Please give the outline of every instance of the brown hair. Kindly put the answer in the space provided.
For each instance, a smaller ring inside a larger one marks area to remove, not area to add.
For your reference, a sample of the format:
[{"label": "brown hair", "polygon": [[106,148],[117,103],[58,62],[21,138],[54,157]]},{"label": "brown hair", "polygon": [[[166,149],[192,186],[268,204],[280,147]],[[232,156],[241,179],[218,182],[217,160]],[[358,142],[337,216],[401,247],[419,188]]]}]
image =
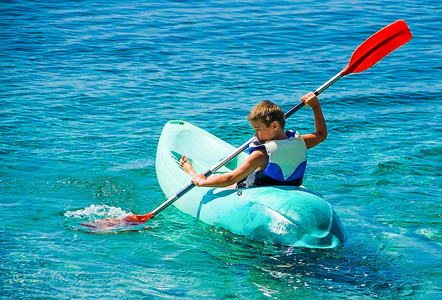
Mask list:
[{"label": "brown hair", "polygon": [[278,122],[283,129],[285,125],[285,118],[283,110],[276,104],[268,100],[264,100],[259,103],[252,109],[247,117],[247,121],[259,121],[264,123],[268,128],[273,121]]}]

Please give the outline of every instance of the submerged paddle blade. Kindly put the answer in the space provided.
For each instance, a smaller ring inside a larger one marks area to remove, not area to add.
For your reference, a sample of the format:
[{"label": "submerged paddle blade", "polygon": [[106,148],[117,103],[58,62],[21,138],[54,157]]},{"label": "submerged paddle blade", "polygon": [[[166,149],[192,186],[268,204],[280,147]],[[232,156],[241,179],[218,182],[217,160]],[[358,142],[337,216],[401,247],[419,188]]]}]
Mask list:
[{"label": "submerged paddle blade", "polygon": [[364,71],[372,66],[399,47],[411,40],[412,35],[405,21],[401,20],[398,20],[377,32],[370,37],[355,50],[347,67],[343,69],[340,73],[343,76],[353,73],[356,73]]},{"label": "submerged paddle blade", "polygon": [[144,223],[148,220],[153,218],[155,216],[152,212],[145,215],[130,215],[125,218],[124,217],[124,222],[125,221],[129,223],[131,222],[136,223]]},{"label": "submerged paddle blade", "polygon": [[118,229],[127,227],[131,226],[135,226],[143,224],[148,220],[156,216],[152,213],[149,213],[145,215],[130,215],[122,219],[109,218],[87,223],[81,223],[82,226],[90,229],[99,230],[107,230]]}]

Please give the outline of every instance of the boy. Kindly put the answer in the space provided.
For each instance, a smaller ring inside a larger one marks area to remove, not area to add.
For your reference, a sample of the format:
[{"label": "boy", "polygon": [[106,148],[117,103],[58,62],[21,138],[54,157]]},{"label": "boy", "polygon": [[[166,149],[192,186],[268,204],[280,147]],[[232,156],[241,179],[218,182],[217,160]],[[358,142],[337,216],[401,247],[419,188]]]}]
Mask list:
[{"label": "boy", "polygon": [[252,109],[247,118],[255,132],[255,136],[258,140],[249,146],[250,155],[240,166],[228,173],[212,175],[206,178],[203,174],[197,174],[187,156],[182,156],[179,163],[187,173],[193,176],[192,182],[197,186],[216,187],[225,187],[237,184],[233,187],[244,188],[269,185],[286,185],[301,186],[306,164],[306,149],[310,149],[325,140],[327,136],[327,128],[318,97],[311,91],[300,99],[305,105],[312,108],[314,115],[315,132],[301,136],[296,132],[284,131],[285,122],[284,113],[279,106],[269,101],[262,101]]}]

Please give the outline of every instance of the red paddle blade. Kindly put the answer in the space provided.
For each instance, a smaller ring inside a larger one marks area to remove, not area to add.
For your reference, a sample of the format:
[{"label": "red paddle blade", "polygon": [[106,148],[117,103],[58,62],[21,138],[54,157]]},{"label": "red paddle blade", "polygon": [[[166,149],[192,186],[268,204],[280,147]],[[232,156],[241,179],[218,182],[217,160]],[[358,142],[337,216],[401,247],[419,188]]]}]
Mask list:
[{"label": "red paddle blade", "polygon": [[144,223],[148,220],[153,218],[155,216],[152,212],[145,215],[130,215],[123,219],[126,220],[124,221],[131,223],[129,222],[138,223]]},{"label": "red paddle blade", "polygon": [[340,74],[344,76],[352,73],[356,73],[364,71],[371,67],[383,58],[412,39],[412,35],[405,21],[402,20],[398,20],[377,32],[370,37],[355,50],[347,67],[342,70]]},{"label": "red paddle blade", "polygon": [[107,230],[118,229],[130,226],[135,226],[143,224],[148,220],[154,217],[154,213],[149,213],[145,215],[130,215],[122,219],[118,219],[112,218],[100,220],[88,223],[82,223],[81,225],[84,227],[96,230]]}]

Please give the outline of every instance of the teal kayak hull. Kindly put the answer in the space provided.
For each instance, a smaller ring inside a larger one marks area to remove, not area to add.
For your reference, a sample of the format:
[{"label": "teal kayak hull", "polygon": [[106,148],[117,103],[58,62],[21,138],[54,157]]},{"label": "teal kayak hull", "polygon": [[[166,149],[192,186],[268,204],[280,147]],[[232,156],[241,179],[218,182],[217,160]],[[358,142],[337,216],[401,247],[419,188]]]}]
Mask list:
[{"label": "teal kayak hull", "polygon": [[[346,235],[338,217],[331,205],[317,193],[302,187],[274,186],[242,189],[195,187],[173,203],[180,210],[208,224],[223,228],[235,234],[242,235],[255,240],[264,240],[290,246],[313,248],[333,248],[339,246],[345,241]],[[191,161],[197,173],[203,173],[215,165],[221,160],[237,149],[233,146],[211,134],[189,123],[182,121],[170,121],[165,126],[161,134],[157,149],[156,162],[156,171],[158,180],[162,190],[167,198],[173,197],[176,193],[190,182],[192,177],[179,166],[178,161],[182,155],[186,155]],[[248,154],[243,152],[223,167],[219,169],[217,173],[227,172],[235,168],[244,161]]]}]

